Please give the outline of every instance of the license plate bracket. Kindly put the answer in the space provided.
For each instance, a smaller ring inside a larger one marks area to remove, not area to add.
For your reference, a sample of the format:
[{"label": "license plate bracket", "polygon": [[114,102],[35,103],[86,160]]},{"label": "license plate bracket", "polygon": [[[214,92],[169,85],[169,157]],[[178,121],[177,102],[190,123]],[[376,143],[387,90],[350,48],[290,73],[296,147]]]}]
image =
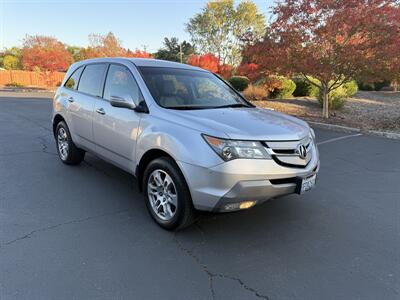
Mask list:
[{"label": "license plate bracket", "polygon": [[296,190],[295,192],[300,195],[314,188],[316,183],[316,178],[317,178],[316,174],[312,174],[312,175],[305,177],[298,177],[296,181]]}]

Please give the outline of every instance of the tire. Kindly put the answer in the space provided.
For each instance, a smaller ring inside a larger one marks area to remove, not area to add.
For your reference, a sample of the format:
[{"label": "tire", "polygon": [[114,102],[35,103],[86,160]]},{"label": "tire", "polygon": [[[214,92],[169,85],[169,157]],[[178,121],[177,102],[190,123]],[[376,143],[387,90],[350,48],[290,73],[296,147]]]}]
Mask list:
[{"label": "tire", "polygon": [[[148,211],[157,224],[168,230],[177,230],[182,229],[192,224],[195,220],[196,212],[193,205],[189,189],[181,172],[174,160],[168,157],[162,157],[154,160],[149,163],[145,170],[143,178],[143,183],[144,198]],[[159,174],[162,184],[157,186],[157,178]],[[161,201],[166,201],[164,206]],[[174,211],[174,202],[176,205]],[[158,193],[158,189],[161,189]],[[176,196],[174,201],[174,195]],[[157,209],[157,203],[159,208]]]},{"label": "tire", "polygon": [[57,150],[59,157],[63,163],[70,165],[77,165],[81,163],[84,159],[85,153],[82,149],[80,149],[73,143],[70,132],[67,125],[64,121],[61,121],[56,125],[55,136],[57,146]]}]

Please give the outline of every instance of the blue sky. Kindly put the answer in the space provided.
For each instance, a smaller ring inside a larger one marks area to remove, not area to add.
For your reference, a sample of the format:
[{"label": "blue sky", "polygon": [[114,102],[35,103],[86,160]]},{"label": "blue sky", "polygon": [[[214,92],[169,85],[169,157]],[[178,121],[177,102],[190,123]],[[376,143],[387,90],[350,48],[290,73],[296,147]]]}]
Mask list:
[{"label": "blue sky", "polygon": [[[125,0],[115,1],[89,0],[81,1],[71,0],[67,1],[49,0],[40,1],[18,0],[0,0],[0,48],[15,46],[20,46],[25,35],[41,34],[53,36],[68,44],[82,46],[86,46],[88,42],[88,34],[93,33],[106,33],[111,31],[122,40],[124,47],[133,49],[146,47],[149,52],[155,51],[162,46],[163,37],[177,36],[180,40],[190,40],[184,29],[184,24],[205,5],[206,1],[197,0]],[[254,0],[261,12],[267,15],[274,0]]]}]

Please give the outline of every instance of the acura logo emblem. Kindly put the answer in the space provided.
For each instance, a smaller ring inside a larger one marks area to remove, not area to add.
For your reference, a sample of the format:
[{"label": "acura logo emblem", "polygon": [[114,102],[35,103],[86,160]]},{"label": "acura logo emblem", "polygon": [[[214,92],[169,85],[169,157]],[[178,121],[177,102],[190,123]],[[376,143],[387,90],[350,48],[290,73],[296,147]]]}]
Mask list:
[{"label": "acura logo emblem", "polygon": [[299,145],[298,145],[296,149],[296,153],[298,154],[301,159],[305,159],[307,155],[307,150],[305,146],[306,145],[301,144]]}]

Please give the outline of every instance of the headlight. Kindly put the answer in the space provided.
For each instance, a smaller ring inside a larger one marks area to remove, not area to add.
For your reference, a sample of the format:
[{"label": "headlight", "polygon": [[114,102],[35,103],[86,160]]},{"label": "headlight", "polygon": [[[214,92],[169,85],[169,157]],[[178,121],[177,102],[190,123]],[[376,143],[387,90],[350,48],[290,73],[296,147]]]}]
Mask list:
[{"label": "headlight", "polygon": [[314,141],[315,139],[315,133],[313,129],[313,128],[310,127],[310,130],[311,136],[313,139]]},{"label": "headlight", "polygon": [[217,138],[209,136],[203,134],[202,136],[205,140],[210,146],[223,160],[228,161],[239,158],[248,159],[269,159],[271,158],[261,143],[256,141],[244,141],[232,140]]}]

